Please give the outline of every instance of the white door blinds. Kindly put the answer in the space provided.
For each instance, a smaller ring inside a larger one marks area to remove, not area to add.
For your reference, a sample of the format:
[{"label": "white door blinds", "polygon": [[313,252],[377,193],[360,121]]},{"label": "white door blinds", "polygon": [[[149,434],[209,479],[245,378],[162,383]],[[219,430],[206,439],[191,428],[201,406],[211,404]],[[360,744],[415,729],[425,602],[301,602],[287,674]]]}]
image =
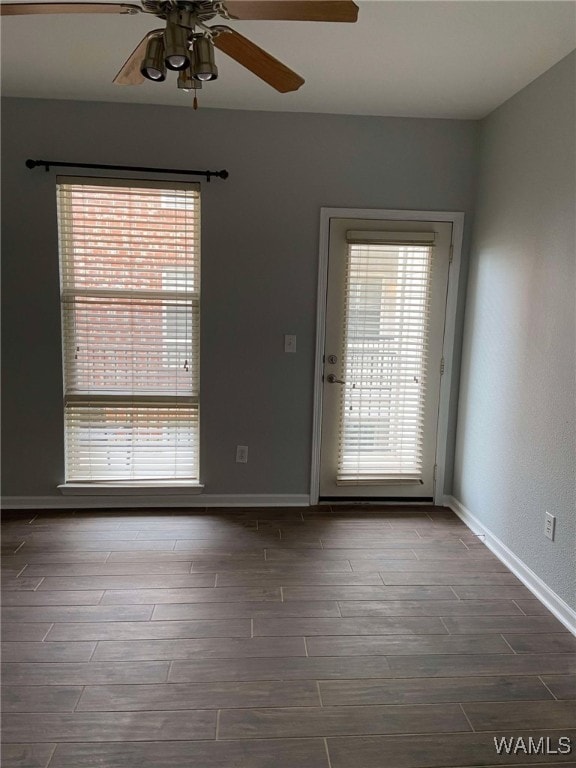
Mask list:
[{"label": "white door blinds", "polygon": [[388,481],[418,482],[422,475],[424,407],[432,263],[435,233],[356,232],[348,231],[348,257],[345,287],[344,347],[342,351],[344,378],[341,397],[337,484],[382,484]]}]

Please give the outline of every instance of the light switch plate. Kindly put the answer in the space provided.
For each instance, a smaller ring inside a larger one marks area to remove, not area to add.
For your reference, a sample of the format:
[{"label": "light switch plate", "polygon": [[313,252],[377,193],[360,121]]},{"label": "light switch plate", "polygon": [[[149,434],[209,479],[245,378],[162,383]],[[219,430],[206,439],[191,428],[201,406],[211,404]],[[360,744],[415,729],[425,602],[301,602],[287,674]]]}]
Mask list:
[{"label": "light switch plate", "polygon": [[556,521],[556,517],[547,512],[546,511],[545,516],[545,524],[544,533],[546,537],[553,541],[555,536],[555,527]]},{"label": "light switch plate", "polygon": [[296,339],[296,335],[288,335],[288,334],[284,336],[284,349],[285,353],[296,353],[296,345],[297,341]]}]

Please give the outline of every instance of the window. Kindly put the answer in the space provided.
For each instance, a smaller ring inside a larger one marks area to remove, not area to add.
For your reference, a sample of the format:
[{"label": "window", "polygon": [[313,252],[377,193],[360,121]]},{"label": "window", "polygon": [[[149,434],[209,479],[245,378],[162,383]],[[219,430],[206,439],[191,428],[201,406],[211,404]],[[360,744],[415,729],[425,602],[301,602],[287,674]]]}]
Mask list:
[{"label": "window", "polygon": [[147,482],[176,480],[199,484],[199,327],[200,293],[200,201],[198,185],[97,179],[59,178],[57,188],[60,255],[64,377],[64,415],[66,454],[66,482]]}]

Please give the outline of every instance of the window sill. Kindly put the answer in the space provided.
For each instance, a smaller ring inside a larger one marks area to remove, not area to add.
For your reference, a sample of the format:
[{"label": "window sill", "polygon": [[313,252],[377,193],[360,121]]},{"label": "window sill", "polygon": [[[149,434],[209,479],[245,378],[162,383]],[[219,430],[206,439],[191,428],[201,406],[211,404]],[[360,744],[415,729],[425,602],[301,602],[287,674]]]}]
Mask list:
[{"label": "window sill", "polygon": [[66,483],[58,485],[58,489],[62,495],[93,496],[117,496],[121,495],[132,496],[144,495],[148,496],[155,495],[159,496],[170,495],[182,495],[201,494],[205,488],[202,484],[186,482],[168,481],[166,482],[134,482],[112,483]]}]

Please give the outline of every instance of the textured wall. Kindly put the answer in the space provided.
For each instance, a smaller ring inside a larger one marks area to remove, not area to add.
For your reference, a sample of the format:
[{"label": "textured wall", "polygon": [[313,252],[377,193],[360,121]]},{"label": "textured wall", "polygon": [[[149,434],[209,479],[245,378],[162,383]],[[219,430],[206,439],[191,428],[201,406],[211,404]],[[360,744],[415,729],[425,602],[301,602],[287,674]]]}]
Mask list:
[{"label": "textured wall", "polygon": [[[57,242],[54,174],[24,169],[26,157],[171,167],[229,169],[230,180],[202,183],[203,252],[202,377],[202,474],[208,493],[307,493],[309,489],[319,218],[321,206],[456,210],[470,212],[473,198],[478,128],[475,122],[208,110],[114,104],[5,99],[3,111],[3,182],[4,446],[4,495],[51,495],[63,477],[62,395]],[[298,334],[298,354],[283,353],[283,333]],[[235,444],[250,446],[249,464],[235,464]]]},{"label": "textured wall", "polygon": [[[454,484],[454,495],[568,603],[576,608],[576,485],[575,264],[575,136],[576,54],[570,55],[491,114],[482,124],[479,191],[467,297]],[[557,516],[557,538],[553,543],[543,536],[545,509]]]}]

